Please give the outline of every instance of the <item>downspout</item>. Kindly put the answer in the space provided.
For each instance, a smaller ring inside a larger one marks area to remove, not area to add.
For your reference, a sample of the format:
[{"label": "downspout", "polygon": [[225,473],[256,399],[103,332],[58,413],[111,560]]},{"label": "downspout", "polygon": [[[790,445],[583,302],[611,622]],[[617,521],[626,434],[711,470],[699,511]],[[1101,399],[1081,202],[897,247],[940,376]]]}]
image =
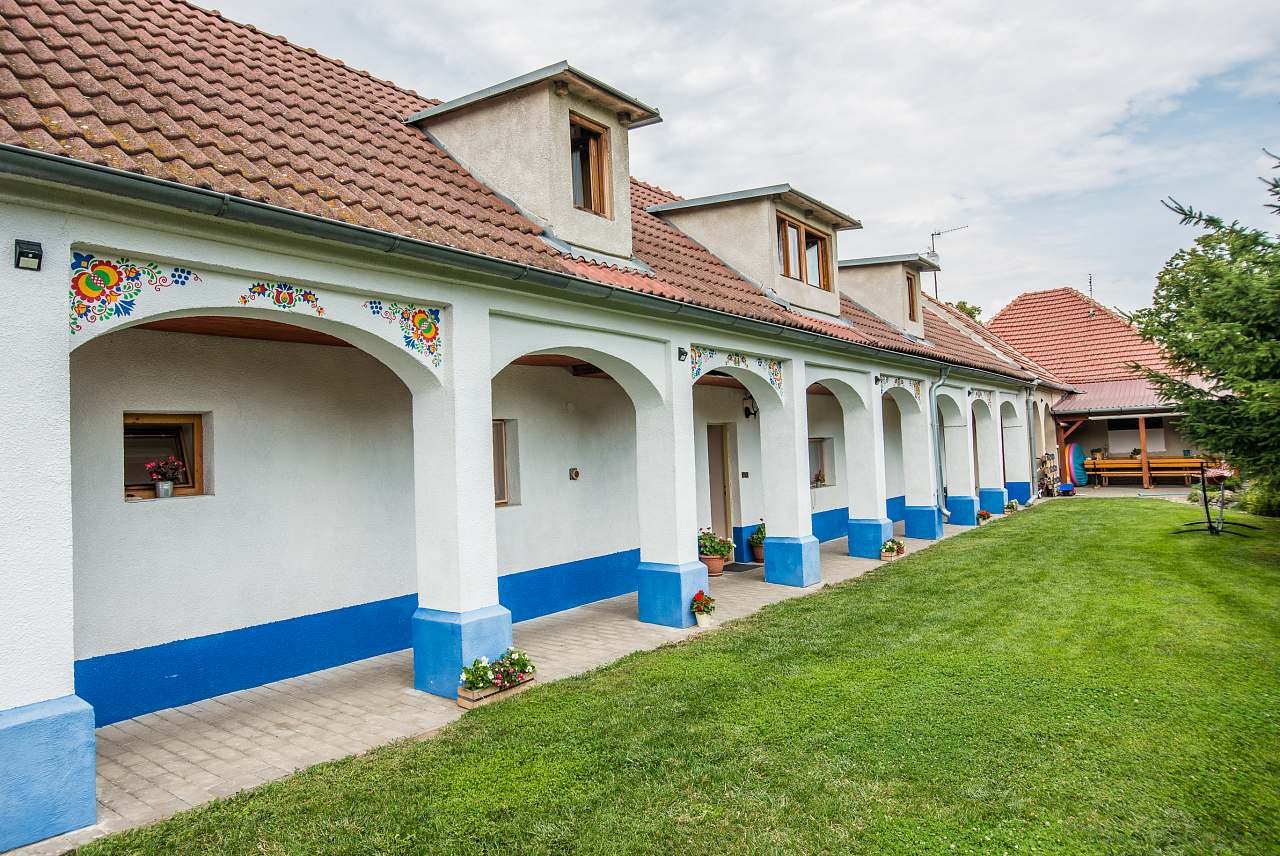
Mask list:
[{"label": "downspout", "polygon": [[944,464],[942,458],[941,427],[938,423],[937,416],[936,392],[949,376],[950,366],[941,366],[938,379],[930,384],[928,392],[929,422],[933,427],[932,435],[935,463],[935,473],[937,488],[935,495],[935,501],[944,521],[949,520],[950,514],[943,499],[943,487],[945,475]]},{"label": "downspout", "polygon": [[1029,476],[1031,489],[1027,505],[1034,504],[1037,498],[1036,481],[1036,458],[1034,452],[1035,439],[1032,433],[1033,428],[1032,415],[1032,400],[1036,392],[1039,383],[1038,379],[1032,381],[1028,386],[1026,400],[1024,404],[1025,413],[1024,420],[1027,431],[1029,461],[1030,459]]}]

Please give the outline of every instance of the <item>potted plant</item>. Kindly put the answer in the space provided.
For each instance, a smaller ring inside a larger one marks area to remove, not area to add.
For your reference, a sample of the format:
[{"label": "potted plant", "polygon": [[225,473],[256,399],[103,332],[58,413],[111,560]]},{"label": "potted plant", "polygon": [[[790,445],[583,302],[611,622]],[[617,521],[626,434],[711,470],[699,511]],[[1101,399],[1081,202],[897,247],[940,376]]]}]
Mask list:
[{"label": "potted plant", "polygon": [[172,497],[173,493],[174,482],[184,480],[186,475],[185,463],[171,455],[166,458],[159,459],[145,464],[145,469],[154,484],[156,498],[165,498]]},{"label": "potted plant", "polygon": [[748,544],[752,552],[753,558],[756,563],[764,563],[764,550],[763,546],[766,535],[766,528],[764,522],[762,521],[748,539]]},{"label": "potted plant", "polygon": [[1130,458],[1139,458],[1141,455],[1141,448],[1133,448],[1130,453]]},{"label": "potted plant", "polygon": [[991,520],[992,516],[991,512],[985,509],[977,511],[976,517],[978,525],[981,525]]},{"label": "potted plant", "polygon": [[1005,514],[1011,514],[1017,512],[1020,506],[1017,500],[1010,500],[1004,507]]},{"label": "potted plant", "polygon": [[1096,460],[1100,460],[1103,455],[1103,448],[1094,448],[1089,451],[1092,459]]},{"label": "potted plant", "polygon": [[709,529],[699,531],[698,542],[699,560],[708,567],[708,576],[717,577],[722,576],[724,564],[733,552],[733,541],[721,538]]},{"label": "potted plant", "polygon": [[899,557],[905,554],[905,543],[899,539],[893,538],[884,542],[881,547],[880,556],[881,560],[888,561]]},{"label": "potted plant", "polygon": [[459,707],[471,709],[497,700],[500,696],[517,694],[529,688],[534,678],[535,667],[527,653],[511,646],[502,657],[491,664],[485,656],[474,660],[471,666],[464,667],[460,677],[460,684],[456,701]]},{"label": "potted plant", "polygon": [[699,589],[692,599],[690,608],[694,615],[698,627],[705,628],[711,626],[711,616],[715,608],[715,599],[704,591]]}]

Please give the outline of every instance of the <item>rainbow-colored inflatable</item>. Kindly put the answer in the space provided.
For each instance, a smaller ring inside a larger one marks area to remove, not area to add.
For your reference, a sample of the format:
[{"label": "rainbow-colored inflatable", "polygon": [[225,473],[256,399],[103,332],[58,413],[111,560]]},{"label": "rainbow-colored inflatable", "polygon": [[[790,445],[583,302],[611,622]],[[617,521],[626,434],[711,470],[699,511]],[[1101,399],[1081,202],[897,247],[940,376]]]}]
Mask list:
[{"label": "rainbow-colored inflatable", "polygon": [[1078,486],[1088,485],[1088,475],[1084,465],[1086,455],[1079,443],[1068,443],[1065,447],[1064,461],[1061,470],[1062,476],[1065,482]]}]

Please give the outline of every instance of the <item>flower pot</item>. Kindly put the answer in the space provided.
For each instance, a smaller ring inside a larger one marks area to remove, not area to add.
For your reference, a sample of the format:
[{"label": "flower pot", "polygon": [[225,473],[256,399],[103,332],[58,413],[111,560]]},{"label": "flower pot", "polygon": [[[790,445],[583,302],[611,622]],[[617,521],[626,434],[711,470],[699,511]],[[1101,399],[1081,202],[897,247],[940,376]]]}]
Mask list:
[{"label": "flower pot", "polygon": [[504,689],[494,686],[476,690],[459,687],[456,702],[459,707],[466,709],[473,709],[525,691],[531,686],[534,680],[534,676],[528,676],[524,681],[513,687]]},{"label": "flower pot", "polygon": [[762,544],[755,544],[750,545],[753,557],[755,563],[764,564],[764,549]]},{"label": "flower pot", "polygon": [[714,556],[700,555],[699,560],[708,568],[708,576],[713,577],[719,577],[723,575],[723,568],[727,558],[720,556]]},{"label": "flower pot", "polygon": [[879,558],[883,561],[890,561],[896,559],[905,554],[906,553],[886,552],[882,552]]},{"label": "flower pot", "polygon": [[712,620],[710,615],[706,613],[695,613],[696,625],[700,628],[707,628],[712,626]]},{"label": "flower pot", "polygon": [[173,496],[174,481],[156,481],[154,484],[155,494],[156,498],[168,498]]}]

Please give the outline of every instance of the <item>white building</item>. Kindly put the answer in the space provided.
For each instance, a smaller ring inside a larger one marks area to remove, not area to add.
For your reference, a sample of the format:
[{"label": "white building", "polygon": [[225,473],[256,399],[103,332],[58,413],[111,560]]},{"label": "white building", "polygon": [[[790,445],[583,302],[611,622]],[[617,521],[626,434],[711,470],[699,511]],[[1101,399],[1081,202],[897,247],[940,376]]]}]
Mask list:
[{"label": "white building", "polygon": [[[695,545],[699,527],[733,538],[743,559],[749,533],[767,521],[765,579],[799,587],[819,581],[817,541],[847,537],[851,554],[874,556],[897,524],[913,537],[938,537],[945,514],[958,523],[1030,495],[1032,457],[1052,444],[1048,405],[1062,387],[969,319],[923,295],[919,275],[933,264],[918,255],[836,262],[835,235],[859,222],[786,184],[687,201],[629,177],[628,134],[660,120],[657,110],[562,63],[441,105],[178,0],[143,0],[120,7],[68,1],[65,15],[19,0],[0,23],[5,61],[0,68],[0,237],[15,245],[15,262],[0,274],[8,308],[0,323],[0,511],[0,850],[94,822],[94,726],[410,646],[419,690],[453,696],[460,665],[508,646],[513,622],[638,590],[639,620],[685,627],[692,593],[709,585]],[[142,464],[172,454],[187,465],[172,498],[157,499]]]}]

